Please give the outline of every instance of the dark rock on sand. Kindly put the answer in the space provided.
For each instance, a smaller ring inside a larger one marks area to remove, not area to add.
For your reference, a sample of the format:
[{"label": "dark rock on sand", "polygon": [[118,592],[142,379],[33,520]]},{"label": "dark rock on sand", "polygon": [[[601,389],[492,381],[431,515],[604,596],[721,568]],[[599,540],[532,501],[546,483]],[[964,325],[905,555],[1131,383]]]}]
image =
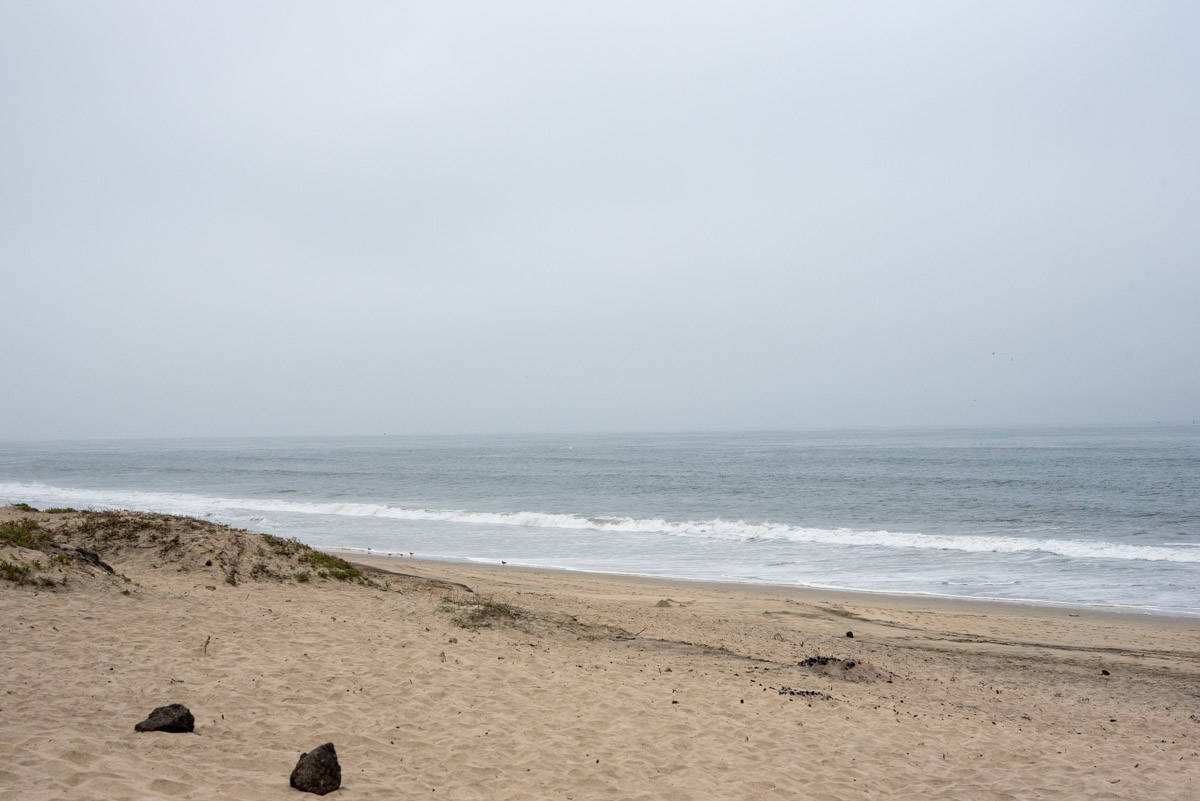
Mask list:
[{"label": "dark rock on sand", "polygon": [[853,638],[854,636],[853,632],[851,631],[847,631],[845,636],[848,638]]},{"label": "dark rock on sand", "polygon": [[192,714],[185,705],[177,704],[172,704],[154,709],[146,720],[140,722],[135,725],[135,731],[140,732],[159,731],[181,733],[194,731],[194,719]]},{"label": "dark rock on sand", "polygon": [[322,795],[340,788],[341,772],[333,743],[326,743],[312,751],[302,754],[290,777],[290,785],[300,790]]}]

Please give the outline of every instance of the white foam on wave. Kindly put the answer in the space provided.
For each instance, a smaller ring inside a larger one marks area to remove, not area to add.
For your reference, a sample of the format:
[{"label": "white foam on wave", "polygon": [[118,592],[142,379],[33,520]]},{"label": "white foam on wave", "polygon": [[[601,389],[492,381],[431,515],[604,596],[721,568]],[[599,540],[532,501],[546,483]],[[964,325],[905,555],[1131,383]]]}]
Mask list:
[{"label": "white foam on wave", "polygon": [[1157,546],[1093,541],[982,535],[941,535],[880,530],[824,529],[773,523],[750,523],[717,519],[704,521],[669,521],[661,518],[589,517],[573,514],[538,512],[488,512],[407,508],[375,503],[351,502],[310,502],[265,498],[227,498],[178,493],[63,488],[37,483],[0,483],[0,499],[29,502],[84,506],[94,508],[127,508],[211,518],[229,512],[262,512],[321,515],[561,529],[603,531],[741,541],[786,541],[811,544],[947,550],[980,553],[1042,552],[1067,557],[1200,563],[1200,550],[1173,546]]}]

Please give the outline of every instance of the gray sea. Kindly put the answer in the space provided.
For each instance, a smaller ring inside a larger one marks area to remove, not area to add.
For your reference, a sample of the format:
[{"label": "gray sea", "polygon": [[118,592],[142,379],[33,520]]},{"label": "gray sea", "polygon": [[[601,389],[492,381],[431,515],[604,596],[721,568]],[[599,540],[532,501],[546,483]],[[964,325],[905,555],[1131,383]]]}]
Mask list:
[{"label": "gray sea", "polygon": [[1014,428],[674,434],[215,439],[0,443],[0,502],[24,501],[39,507],[127,508],[189,515],[309,542],[318,547],[582,570],[1124,608],[1138,611],[1200,614],[1200,425],[1109,428]]}]

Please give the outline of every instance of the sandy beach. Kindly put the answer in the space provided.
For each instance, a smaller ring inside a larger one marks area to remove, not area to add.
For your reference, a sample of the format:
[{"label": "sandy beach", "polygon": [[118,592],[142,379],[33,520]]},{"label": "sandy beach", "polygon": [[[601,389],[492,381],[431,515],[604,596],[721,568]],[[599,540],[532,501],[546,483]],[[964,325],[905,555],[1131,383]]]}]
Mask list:
[{"label": "sandy beach", "polygon": [[[126,513],[33,512],[5,506],[0,558],[13,567],[0,591],[0,799],[299,798],[287,778],[300,753],[328,741],[335,743],[344,776],[338,798],[619,799],[1191,799],[1200,791],[1200,619],[771,587],[660,580],[355,555],[350,570],[292,543],[184,518]],[[170,702],[188,705],[197,721],[192,734],[135,733],[133,726],[153,708]],[[83,551],[95,553],[113,572],[89,562]]]}]

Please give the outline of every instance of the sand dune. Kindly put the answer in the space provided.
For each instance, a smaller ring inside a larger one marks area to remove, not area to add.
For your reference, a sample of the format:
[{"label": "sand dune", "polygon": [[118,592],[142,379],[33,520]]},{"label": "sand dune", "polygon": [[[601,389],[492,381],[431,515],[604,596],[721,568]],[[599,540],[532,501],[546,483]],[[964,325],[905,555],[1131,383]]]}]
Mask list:
[{"label": "sand dune", "polygon": [[[343,798],[556,799],[930,799],[1191,799],[1200,787],[1200,620],[627,578],[379,558],[356,558],[364,573],[338,581],[333,572],[254,535],[176,518],[127,515],[85,534],[87,515],[30,513],[8,507],[0,520],[34,519],[57,547],[93,547],[114,572],[64,559],[51,563],[30,549],[0,548],[0,559],[41,562],[56,586],[0,584],[0,799],[191,798],[298,798],[287,777],[300,753],[332,740],[342,762]],[[197,717],[195,734],[136,734],[132,729],[154,706],[185,703]]]}]

